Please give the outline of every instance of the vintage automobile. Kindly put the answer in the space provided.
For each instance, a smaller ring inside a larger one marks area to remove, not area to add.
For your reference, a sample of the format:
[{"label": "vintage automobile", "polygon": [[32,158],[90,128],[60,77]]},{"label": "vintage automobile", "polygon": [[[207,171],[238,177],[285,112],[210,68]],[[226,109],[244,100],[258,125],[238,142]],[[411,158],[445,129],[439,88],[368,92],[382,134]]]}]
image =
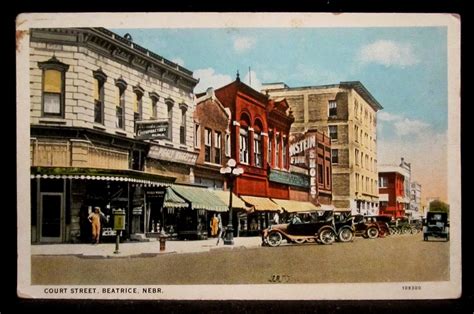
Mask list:
[{"label": "vintage automobile", "polygon": [[427,214],[426,221],[423,227],[423,237],[424,241],[428,241],[430,236],[438,238],[443,238],[447,241],[449,241],[449,229],[448,214],[445,212],[428,212]]},{"label": "vintage automobile", "polygon": [[352,217],[349,211],[346,212],[334,212],[334,223],[337,235],[337,240],[340,242],[349,242],[353,240],[355,232],[354,231]]},{"label": "vintage automobile", "polygon": [[380,231],[380,227],[378,223],[374,221],[370,220],[366,217],[362,215],[357,215],[352,216],[353,218],[353,223],[354,231],[356,236],[361,236],[365,238],[373,239],[379,237]]},{"label": "vintage automobile", "polygon": [[267,228],[262,231],[262,245],[264,246],[268,245],[274,247],[279,246],[284,239],[289,243],[293,243],[318,242],[324,244],[332,244],[336,239],[336,230],[334,227],[334,223],[332,211],[324,211],[321,216],[315,212],[311,213],[309,220],[305,221],[295,215],[290,219],[289,223],[273,225]]},{"label": "vintage automobile", "polygon": [[379,230],[379,234],[378,237],[384,237],[390,235],[389,224],[393,218],[389,215],[372,215],[370,216],[365,216],[365,220],[370,223],[375,222],[378,226]]}]

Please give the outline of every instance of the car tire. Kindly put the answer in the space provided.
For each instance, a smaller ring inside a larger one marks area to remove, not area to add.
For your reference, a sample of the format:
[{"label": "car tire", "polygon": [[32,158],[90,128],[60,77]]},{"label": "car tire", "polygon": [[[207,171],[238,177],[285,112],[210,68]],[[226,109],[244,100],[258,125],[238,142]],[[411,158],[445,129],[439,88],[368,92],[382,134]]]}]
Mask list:
[{"label": "car tire", "polygon": [[366,232],[368,238],[373,239],[377,238],[379,234],[379,230],[375,227],[369,227]]},{"label": "car tire", "polygon": [[332,244],[335,240],[335,236],[334,232],[330,229],[324,229],[319,232],[319,239],[321,242],[321,243],[326,245],[328,244]]},{"label": "car tire", "polygon": [[354,235],[353,231],[349,228],[343,228],[343,229],[339,231],[338,238],[340,242],[349,242],[353,240]]},{"label": "car tire", "polygon": [[271,232],[267,237],[267,241],[268,245],[272,247],[276,247],[280,245],[282,241],[282,235],[278,232]]}]

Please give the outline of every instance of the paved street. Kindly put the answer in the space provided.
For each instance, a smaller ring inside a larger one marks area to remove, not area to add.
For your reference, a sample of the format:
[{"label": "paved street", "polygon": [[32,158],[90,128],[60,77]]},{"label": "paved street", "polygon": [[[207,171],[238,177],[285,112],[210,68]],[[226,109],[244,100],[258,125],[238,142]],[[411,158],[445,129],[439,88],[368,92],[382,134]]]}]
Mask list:
[{"label": "paved street", "polygon": [[328,246],[315,244],[287,245],[275,248],[268,247],[238,246],[232,249],[226,247],[191,253],[144,254],[119,258],[106,258],[98,256],[46,255],[32,255],[32,284],[50,285],[65,284],[241,284],[263,284],[278,280],[289,283],[321,283],[415,281],[437,281],[449,279],[449,242],[423,241],[421,234],[395,236],[371,240],[357,238],[351,243],[337,243]]}]

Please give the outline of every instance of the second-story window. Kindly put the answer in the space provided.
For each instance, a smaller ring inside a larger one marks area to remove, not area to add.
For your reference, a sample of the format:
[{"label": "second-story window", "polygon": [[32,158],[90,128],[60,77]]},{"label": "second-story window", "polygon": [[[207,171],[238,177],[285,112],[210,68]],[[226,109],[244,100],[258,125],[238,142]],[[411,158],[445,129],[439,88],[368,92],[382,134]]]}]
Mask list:
[{"label": "second-story window", "polygon": [[280,135],[278,135],[276,136],[275,151],[275,167],[279,168],[280,166]]},{"label": "second-story window", "polygon": [[168,140],[172,141],[173,119],[173,113],[174,101],[170,99],[168,99],[166,100],[167,110],[168,128]]},{"label": "second-story window", "polygon": [[117,79],[115,83],[116,83],[116,122],[115,124],[116,128],[123,129],[125,128],[125,93],[127,85],[125,81],[121,79]]},{"label": "second-story window", "polygon": [[329,137],[333,140],[337,140],[338,136],[337,127],[336,125],[330,125],[329,128]]},{"label": "second-story window", "polygon": [[104,85],[107,78],[104,72],[103,73],[101,69],[97,69],[99,70],[93,72],[94,80],[93,85],[94,83],[94,123],[104,124]]},{"label": "second-story window", "polygon": [[225,136],[225,153],[226,157],[230,157],[231,155],[231,138],[230,133],[226,133]]},{"label": "second-story window", "polygon": [[39,62],[38,64],[39,68],[43,70],[42,93],[42,116],[59,117],[64,117],[65,109],[65,72],[68,70],[69,66],[61,62],[53,56],[52,58],[44,62]]},{"label": "second-story window", "polygon": [[180,144],[186,145],[186,114],[188,107],[186,104],[182,103],[179,105],[181,112],[180,131]]},{"label": "second-story window", "polygon": [[256,167],[261,167],[263,166],[262,157],[262,135],[259,133],[254,133],[254,162]]},{"label": "second-story window", "polygon": [[201,129],[200,125],[196,123],[195,126],[194,143],[195,148],[199,148],[201,141]]},{"label": "second-story window", "polygon": [[134,122],[142,120],[142,100],[144,91],[140,86],[136,86],[132,88],[135,95],[134,100]]},{"label": "second-story window", "polygon": [[205,128],[204,132],[205,148],[205,154],[204,158],[205,162],[211,162],[211,139],[212,133],[211,129]]},{"label": "second-story window", "polygon": [[287,145],[287,141],[286,137],[283,137],[282,140],[282,167],[283,169],[287,169],[287,155],[288,157],[287,151],[288,147]]},{"label": "second-story window", "polygon": [[337,115],[337,104],[336,100],[330,100],[328,104],[328,116],[331,117],[336,117]]},{"label": "second-story window", "polygon": [[152,119],[155,120],[158,118],[158,107],[159,95],[155,92],[151,92],[150,91],[149,96],[151,100],[152,110]]},{"label": "second-story window", "polygon": [[268,146],[267,161],[269,165],[272,165],[273,155],[273,147],[274,143],[273,138],[273,133],[271,132],[269,132],[268,141]]},{"label": "second-story window", "polygon": [[386,177],[382,176],[380,176],[379,179],[379,187],[382,188],[386,188],[388,186],[388,182]]},{"label": "second-story window", "polygon": [[249,155],[248,134],[248,130],[245,128],[241,128],[240,131],[240,155],[239,159],[241,163],[243,163],[248,164],[249,160]]},{"label": "second-story window", "polygon": [[221,132],[217,132],[217,130],[214,134],[214,163],[219,164],[221,163],[221,140],[222,142]]}]

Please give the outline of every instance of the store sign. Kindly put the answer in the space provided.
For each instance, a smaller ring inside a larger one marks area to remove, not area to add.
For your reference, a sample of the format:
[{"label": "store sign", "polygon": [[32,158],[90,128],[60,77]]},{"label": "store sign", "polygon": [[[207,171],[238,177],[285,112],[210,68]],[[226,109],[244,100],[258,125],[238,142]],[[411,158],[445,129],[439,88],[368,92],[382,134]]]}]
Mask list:
[{"label": "store sign", "polygon": [[309,150],[309,164],[310,184],[310,194],[312,198],[316,198],[317,194],[316,177],[316,156],[317,158],[316,150],[313,148]]},{"label": "store sign", "polygon": [[299,155],[304,154],[307,149],[314,148],[317,146],[316,136],[312,135],[304,138],[290,145],[290,149],[289,147],[291,157]]},{"label": "store sign", "polygon": [[148,157],[156,159],[169,161],[178,163],[182,163],[191,165],[195,164],[198,154],[189,152],[184,150],[180,150],[172,148],[155,145],[155,146],[150,147],[149,154],[148,152]]},{"label": "store sign", "polygon": [[143,121],[135,121],[136,127],[136,138],[144,140],[147,139],[162,139],[168,137],[168,129],[169,127],[168,120],[145,120]]},{"label": "store sign", "polygon": [[301,174],[284,172],[271,169],[270,172],[269,177],[269,181],[274,182],[305,188],[309,188],[309,181],[307,175]]}]

